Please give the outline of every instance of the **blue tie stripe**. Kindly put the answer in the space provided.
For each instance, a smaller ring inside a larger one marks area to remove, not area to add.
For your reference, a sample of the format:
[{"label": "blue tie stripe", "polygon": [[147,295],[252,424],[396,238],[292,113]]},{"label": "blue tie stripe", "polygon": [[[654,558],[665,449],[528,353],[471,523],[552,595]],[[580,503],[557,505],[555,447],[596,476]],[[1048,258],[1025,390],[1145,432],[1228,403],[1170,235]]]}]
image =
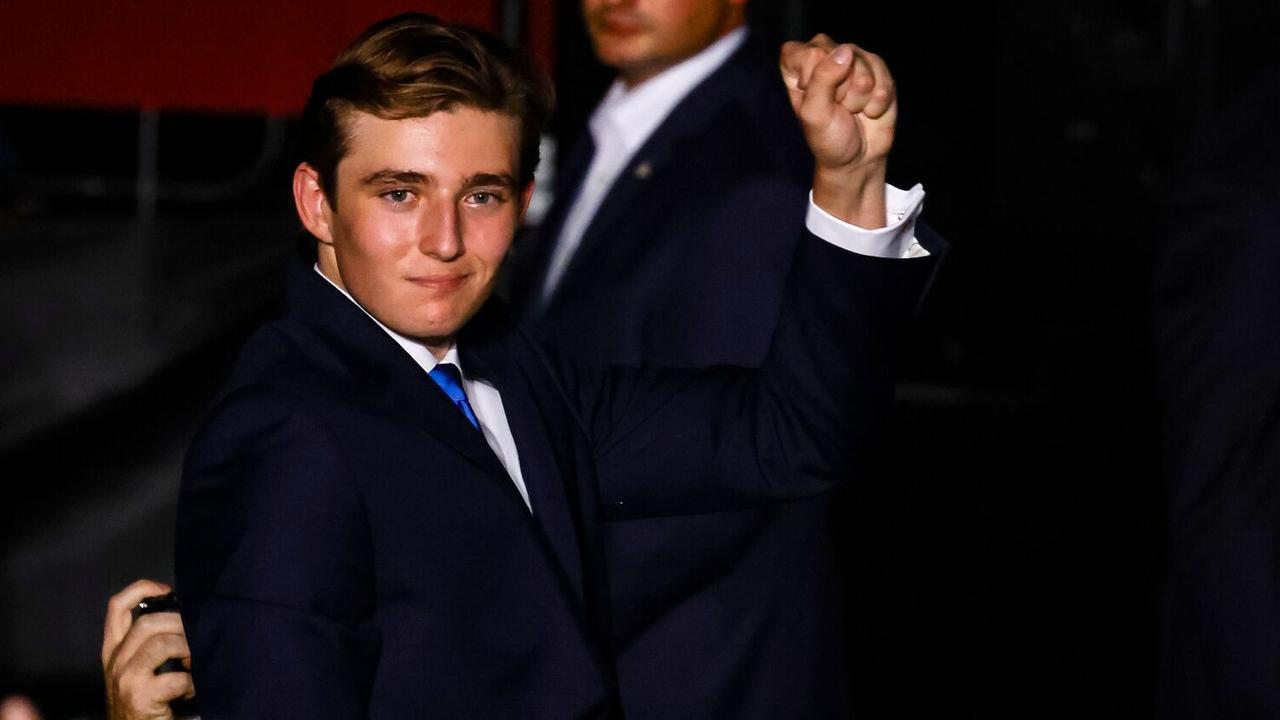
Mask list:
[{"label": "blue tie stripe", "polygon": [[439,363],[430,371],[429,375],[462,413],[471,425],[479,430],[480,426],[477,418],[469,402],[462,386],[460,370],[455,365],[446,363]]}]

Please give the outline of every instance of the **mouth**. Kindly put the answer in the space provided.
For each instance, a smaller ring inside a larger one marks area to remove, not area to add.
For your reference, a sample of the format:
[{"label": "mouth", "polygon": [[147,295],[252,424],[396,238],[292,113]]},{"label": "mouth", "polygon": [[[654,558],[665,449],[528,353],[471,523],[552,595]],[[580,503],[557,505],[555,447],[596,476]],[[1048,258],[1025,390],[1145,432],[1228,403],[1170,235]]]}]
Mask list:
[{"label": "mouth", "polygon": [[627,35],[639,33],[647,29],[647,23],[642,15],[626,10],[609,10],[597,13],[594,17],[594,26],[601,32],[618,35]]},{"label": "mouth", "polygon": [[405,278],[411,283],[420,288],[440,293],[448,293],[456,290],[463,286],[471,275],[467,274],[431,274],[429,275],[412,276]]}]

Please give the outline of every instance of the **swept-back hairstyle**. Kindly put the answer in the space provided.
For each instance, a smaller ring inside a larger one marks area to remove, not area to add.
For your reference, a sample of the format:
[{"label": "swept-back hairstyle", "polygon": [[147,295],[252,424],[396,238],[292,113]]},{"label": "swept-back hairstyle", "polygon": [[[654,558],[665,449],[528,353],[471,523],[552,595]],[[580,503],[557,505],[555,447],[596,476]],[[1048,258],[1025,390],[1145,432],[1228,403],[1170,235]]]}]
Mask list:
[{"label": "swept-back hairstyle", "polygon": [[336,208],[336,167],[348,150],[348,121],[352,111],[361,111],[387,120],[414,118],[463,107],[506,114],[520,122],[519,180],[521,187],[531,180],[539,159],[539,140],[554,103],[550,83],[530,59],[491,34],[479,30],[448,24],[428,14],[406,13],[375,23],[339,54],[331,68],[315,80],[302,119],[302,159],[317,170],[325,195]]}]

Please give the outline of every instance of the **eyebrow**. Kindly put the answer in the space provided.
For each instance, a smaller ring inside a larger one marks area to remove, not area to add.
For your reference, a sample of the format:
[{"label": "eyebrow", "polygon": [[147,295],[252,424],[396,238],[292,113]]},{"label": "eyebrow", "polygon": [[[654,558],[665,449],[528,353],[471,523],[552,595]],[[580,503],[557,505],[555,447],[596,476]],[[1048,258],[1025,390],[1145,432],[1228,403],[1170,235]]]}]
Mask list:
[{"label": "eyebrow", "polygon": [[514,178],[510,174],[504,173],[479,173],[469,177],[464,181],[463,190],[481,186],[497,186],[509,189],[514,188],[516,184]]},{"label": "eyebrow", "polygon": [[404,184],[423,185],[432,183],[429,175],[416,171],[396,169],[383,169],[374,172],[361,179],[360,184],[364,186],[387,184]]},{"label": "eyebrow", "polygon": [[[410,185],[425,185],[433,183],[433,178],[428,174],[416,171],[399,169],[382,169],[369,174],[360,180],[360,184],[364,186],[401,184]],[[516,184],[513,176],[507,173],[478,173],[465,179],[463,186],[463,190],[483,186],[497,186],[507,188],[514,188]]]}]

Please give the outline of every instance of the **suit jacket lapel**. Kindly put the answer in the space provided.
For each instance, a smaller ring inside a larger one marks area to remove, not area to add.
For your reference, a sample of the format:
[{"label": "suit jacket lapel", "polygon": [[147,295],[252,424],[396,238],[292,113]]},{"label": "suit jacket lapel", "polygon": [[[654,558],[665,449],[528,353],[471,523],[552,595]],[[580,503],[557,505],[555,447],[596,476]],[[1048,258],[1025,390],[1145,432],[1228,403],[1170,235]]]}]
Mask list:
[{"label": "suit jacket lapel", "polygon": [[326,359],[336,372],[344,374],[376,406],[423,430],[482,470],[485,475],[509,490],[515,501],[524,504],[501,463],[483,437],[465,418],[441,390],[385,331],[380,328],[357,306],[315,273],[310,267],[298,272],[291,284],[290,303],[292,313],[319,336],[328,354]]},{"label": "suit jacket lapel", "polygon": [[[532,384],[540,381],[523,372],[523,363],[512,354],[519,351],[507,340],[514,331],[483,333],[472,332],[470,326],[459,343],[459,352],[468,373],[493,383],[501,394],[504,409],[516,443],[522,475],[530,497],[534,523],[563,574],[563,580],[576,598],[583,598],[583,581],[582,554],[578,539],[578,529],[568,497],[564,478],[535,395]],[[485,330],[505,322],[479,316],[472,324]],[[496,315],[496,309],[490,307],[483,315]]]},{"label": "suit jacket lapel", "polygon": [[[560,281],[557,292],[572,283],[583,267],[592,264],[583,257],[608,247],[610,230],[618,226],[619,221],[650,186],[662,182],[661,175],[674,158],[678,158],[681,144],[690,138],[700,136],[721,107],[733,100],[744,64],[749,62],[751,53],[758,51],[749,38],[738,50],[682,99],[648,139],[637,151],[620,173],[586,229],[581,242]],[[576,196],[576,192],[563,203],[564,207],[558,214],[561,223]],[[535,283],[539,288],[545,278],[546,264],[538,267]],[[553,246],[557,238],[551,237],[548,242]],[[548,305],[556,301],[553,295]],[[553,229],[559,233],[559,225]]]},{"label": "suit jacket lapel", "polygon": [[577,196],[588,171],[595,152],[594,141],[585,129],[569,154],[568,160],[555,184],[556,188],[555,200],[547,215],[531,239],[530,258],[518,266],[520,275],[513,279],[515,290],[513,301],[524,317],[536,318],[542,308],[542,289],[559,236],[573,201]]},{"label": "suit jacket lapel", "polygon": [[509,474],[483,437],[403,349],[354,304],[308,267],[295,272],[290,284],[290,314],[314,335],[298,343],[334,374],[348,379],[371,405],[416,426],[482,470],[486,480],[498,483],[527,521],[559,577],[566,597],[584,608],[584,618],[591,622],[593,611],[585,606],[583,554],[578,543],[578,527],[531,383],[537,380],[524,373],[515,352],[533,352],[511,339],[517,334],[497,301],[490,301],[460,333],[458,345],[463,367],[469,375],[490,381],[498,388],[517,447],[534,514],[530,516]]}]

